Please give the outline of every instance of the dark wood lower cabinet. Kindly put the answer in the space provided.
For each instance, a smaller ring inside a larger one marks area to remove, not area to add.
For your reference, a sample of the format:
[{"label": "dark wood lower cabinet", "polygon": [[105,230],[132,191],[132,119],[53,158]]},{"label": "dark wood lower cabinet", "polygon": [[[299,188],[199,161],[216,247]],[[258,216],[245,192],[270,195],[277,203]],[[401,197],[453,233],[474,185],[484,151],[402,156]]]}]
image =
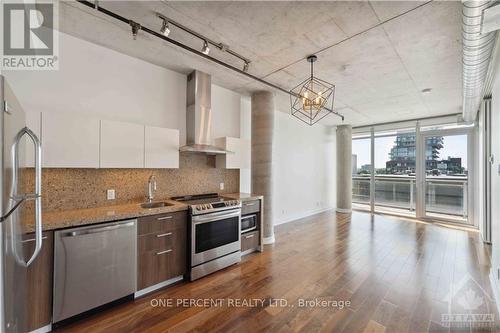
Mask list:
[{"label": "dark wood lower cabinet", "polygon": [[241,237],[241,252],[244,252],[248,250],[258,248],[260,244],[260,234],[259,230],[254,230],[256,231],[252,231],[242,234]]},{"label": "dark wood lower cabinet", "polygon": [[[43,232],[42,249],[33,263],[27,268],[27,284],[28,314],[28,330],[31,331],[50,324],[52,315],[52,300],[53,266],[53,231]],[[23,250],[25,258],[29,258],[32,254],[35,247],[34,234],[28,234],[23,237]]]},{"label": "dark wood lower cabinet", "polygon": [[137,289],[140,290],[154,285],[175,277],[186,274],[186,268],[187,216],[187,212],[175,212],[177,213],[166,214],[138,219],[138,276]]}]

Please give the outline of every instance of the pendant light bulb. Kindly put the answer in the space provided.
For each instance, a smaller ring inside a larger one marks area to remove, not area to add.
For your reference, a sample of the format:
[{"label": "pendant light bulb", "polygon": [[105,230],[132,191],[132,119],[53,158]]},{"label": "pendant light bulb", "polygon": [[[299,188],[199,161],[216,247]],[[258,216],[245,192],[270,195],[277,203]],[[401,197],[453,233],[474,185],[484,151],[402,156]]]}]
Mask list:
[{"label": "pendant light bulb", "polygon": [[203,54],[208,55],[210,51],[210,49],[208,45],[208,43],[205,39],[202,50],[201,51]]}]

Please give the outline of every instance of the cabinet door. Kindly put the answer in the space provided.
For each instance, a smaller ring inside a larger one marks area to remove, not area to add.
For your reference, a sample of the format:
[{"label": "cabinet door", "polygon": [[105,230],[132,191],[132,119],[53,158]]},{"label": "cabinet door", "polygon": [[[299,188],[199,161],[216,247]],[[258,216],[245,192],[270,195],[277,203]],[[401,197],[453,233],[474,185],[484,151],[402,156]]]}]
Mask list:
[{"label": "cabinet door", "polygon": [[[32,331],[45,326],[51,322],[52,310],[52,292],[53,270],[53,232],[43,232],[43,238],[42,249],[33,263],[27,268],[27,283],[28,287],[27,294],[29,300],[28,305],[28,331]],[[33,253],[35,245],[34,234],[28,234],[23,237],[23,249],[26,259]]]},{"label": "cabinet door", "polygon": [[66,168],[99,168],[99,120],[72,114],[52,113],[42,113],[42,130],[43,136],[42,141],[43,167]]},{"label": "cabinet door", "polygon": [[144,168],[144,126],[136,124],[112,121],[101,120],[100,164],[100,168]]},{"label": "cabinet door", "polygon": [[250,141],[244,139],[227,137],[216,139],[216,145],[221,148],[225,149],[232,152],[224,155],[218,155],[216,159],[216,165],[218,168],[235,169],[241,169],[250,168],[251,159],[250,158]]},{"label": "cabinet door", "polygon": [[145,168],[179,168],[179,131],[174,129],[146,126],[145,129]]}]

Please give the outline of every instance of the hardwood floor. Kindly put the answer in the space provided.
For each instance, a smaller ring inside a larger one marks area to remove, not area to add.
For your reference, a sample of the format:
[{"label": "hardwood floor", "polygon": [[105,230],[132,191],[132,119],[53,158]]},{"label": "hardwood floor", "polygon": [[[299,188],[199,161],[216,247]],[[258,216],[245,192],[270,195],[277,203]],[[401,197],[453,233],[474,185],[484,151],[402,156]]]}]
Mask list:
[{"label": "hardwood floor", "polygon": [[[325,332],[500,332],[497,322],[479,327],[477,320],[473,327],[457,327],[462,322],[454,322],[451,328],[442,326],[442,315],[451,312],[455,314],[493,314],[494,318],[498,318],[488,277],[490,267],[488,249],[480,240],[478,233],[428,224],[354,212],[352,217],[329,212],[276,227],[276,244],[266,247],[266,252],[247,256],[241,263],[191,283],[184,282],[98,314],[61,329],[56,332]],[[316,299],[328,301],[351,301],[349,307],[300,307],[301,299],[312,300]],[[223,306],[176,306],[177,299],[221,300]],[[228,303],[232,300],[265,300],[265,305],[235,307]],[[171,299],[175,305],[153,306]],[[279,299],[285,299],[288,306],[276,306]]]}]

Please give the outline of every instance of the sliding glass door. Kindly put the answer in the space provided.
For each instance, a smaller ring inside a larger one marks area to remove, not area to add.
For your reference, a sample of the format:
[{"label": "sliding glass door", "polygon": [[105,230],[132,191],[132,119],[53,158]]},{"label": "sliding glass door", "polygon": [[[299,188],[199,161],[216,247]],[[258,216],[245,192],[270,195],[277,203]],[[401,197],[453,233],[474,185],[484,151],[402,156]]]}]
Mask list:
[{"label": "sliding glass door", "polygon": [[416,148],[415,129],[406,129],[395,132],[380,132],[374,134],[374,146],[375,174],[374,181],[375,185],[374,202],[374,212],[386,213],[410,216],[415,216],[415,180]]},{"label": "sliding glass door", "polygon": [[472,186],[471,168],[473,164],[470,160],[471,150],[471,132],[466,129],[424,131],[420,133],[421,138],[420,143],[422,147],[422,151],[419,156],[422,169],[419,174],[421,181],[420,199],[422,203],[419,207],[418,217],[426,219],[436,219],[465,224],[471,224],[469,217],[472,198],[471,192]]},{"label": "sliding glass door", "polygon": [[353,138],[353,198],[353,208],[373,212],[466,224],[472,224],[470,220],[472,205],[473,172],[471,158],[473,127],[463,125],[432,127],[420,127],[417,123],[416,127],[390,131],[371,131]]}]

